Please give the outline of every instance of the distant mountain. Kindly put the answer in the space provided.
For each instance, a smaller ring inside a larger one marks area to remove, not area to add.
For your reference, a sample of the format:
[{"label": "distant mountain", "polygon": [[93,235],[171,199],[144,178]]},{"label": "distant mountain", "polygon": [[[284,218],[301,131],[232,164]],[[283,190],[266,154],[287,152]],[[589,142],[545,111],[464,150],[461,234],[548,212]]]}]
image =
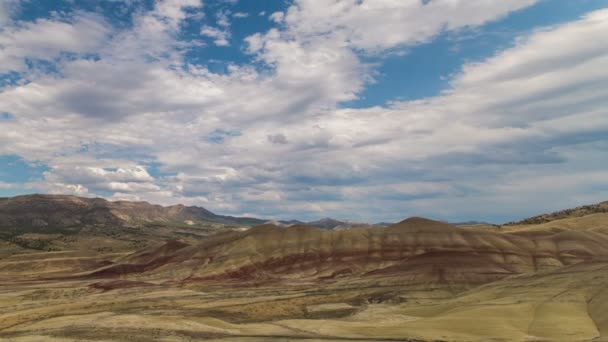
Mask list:
[{"label": "distant mountain", "polygon": [[386,227],[392,224],[386,223],[373,224],[361,222],[357,222],[346,220],[341,220],[330,218],[324,218],[314,221],[305,222],[297,220],[281,221],[269,221],[266,223],[281,227],[287,227],[297,225],[303,225],[329,230],[343,230],[355,228],[375,228]]},{"label": "distant mountain", "polygon": [[546,214],[544,214],[528,218],[520,221],[510,222],[504,225],[523,225],[540,224],[562,219],[571,218],[581,217],[592,214],[603,213],[608,213],[608,201],[607,201],[596,204],[582,206],[570,209],[567,209]]},{"label": "distant mountain", "polygon": [[319,220],[307,222],[306,224],[310,226],[316,227],[324,229],[333,229],[333,228],[344,224],[348,222],[330,218],[324,218]]},{"label": "distant mountain", "polygon": [[170,223],[191,224],[198,221],[206,221],[229,224],[256,225],[266,221],[258,219],[217,215],[202,207],[178,205],[165,207],[144,202],[117,201],[113,202],[100,198],[86,198],[64,195],[40,195],[36,194],[6,198],[0,198],[0,227],[5,228],[15,227],[36,229],[53,228],[66,228],[87,225],[136,226],[152,223]]},{"label": "distant mountain", "polygon": [[61,195],[28,195],[9,198],[0,198],[0,256],[31,251],[70,251],[74,250],[104,252],[119,252],[130,251],[174,239],[189,243],[195,243],[218,231],[241,230],[249,226],[261,224],[266,220],[218,215],[202,207],[178,205],[165,207],[144,202],[118,201],[114,202],[99,198],[85,198]]},{"label": "distant mountain", "polygon": [[275,222],[277,226],[285,226],[296,225],[305,224],[307,223],[302,221],[296,220],[283,220],[281,221],[272,221],[270,222]]}]

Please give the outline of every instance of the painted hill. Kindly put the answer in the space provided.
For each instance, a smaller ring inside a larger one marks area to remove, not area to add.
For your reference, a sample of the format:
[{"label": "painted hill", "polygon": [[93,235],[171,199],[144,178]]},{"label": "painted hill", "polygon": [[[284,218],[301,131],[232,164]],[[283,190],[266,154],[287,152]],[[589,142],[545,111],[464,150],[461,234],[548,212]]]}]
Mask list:
[{"label": "painted hill", "polygon": [[257,226],[245,232],[228,232],[215,235],[198,244],[180,247],[173,253],[158,255],[149,252],[146,260],[134,259],[100,268],[90,274],[94,277],[122,277],[152,280],[169,279],[173,281],[189,283],[206,282],[270,283],[331,281],[343,278],[366,278],[383,279],[385,283],[398,282],[404,285],[448,287],[455,292],[512,275],[553,269],[563,266],[608,256],[608,235],[579,232],[560,232],[552,234],[528,235],[464,230],[442,222],[421,218],[410,218],[387,228],[328,230],[297,224],[286,228],[268,224]]}]

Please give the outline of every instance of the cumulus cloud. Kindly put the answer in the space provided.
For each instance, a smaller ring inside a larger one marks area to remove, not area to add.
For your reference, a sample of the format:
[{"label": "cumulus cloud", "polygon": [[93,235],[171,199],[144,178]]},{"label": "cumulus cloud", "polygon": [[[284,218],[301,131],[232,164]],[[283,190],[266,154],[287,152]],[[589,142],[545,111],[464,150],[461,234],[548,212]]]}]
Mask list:
[{"label": "cumulus cloud", "polygon": [[[50,192],[68,192],[86,195],[110,193],[113,199],[143,199],[160,203],[197,204],[228,213],[255,213],[260,216],[307,217],[332,215],[365,220],[394,220],[412,214],[469,219],[482,211],[497,216],[505,203],[515,210],[535,208],[547,192],[554,201],[555,189],[568,178],[570,197],[557,200],[565,207],[580,199],[591,200],[600,193],[588,187],[608,165],[597,159],[598,151],[608,152],[607,75],[608,11],[597,11],[573,22],[524,34],[510,47],[485,60],[467,64],[451,79],[448,90],[434,97],[367,108],[349,108],[339,104],[357,99],[374,76],[374,65],[367,64],[361,56],[428,41],[443,30],[456,30],[489,22],[536,1],[493,1],[354,1],[328,2],[297,0],[284,13],[272,15],[279,27],[247,37],[246,52],[264,66],[264,71],[249,65],[230,65],[226,73],[215,73],[204,67],[185,64],[184,49],[191,43],[178,40],[181,25],[190,15],[188,9],[200,9],[200,1],[162,1],[151,11],[137,14],[132,27],[108,34],[103,23],[99,39],[109,41],[95,51],[99,58],[62,60],[56,64],[61,73],[38,76],[25,83],[0,90],[0,112],[11,113],[12,119],[0,122],[0,154],[14,154],[49,165],[43,181],[31,186]],[[227,12],[201,30],[216,41],[229,25]],[[89,47],[61,46],[52,51],[86,52]],[[12,27],[10,33],[33,29],[42,21]],[[152,176],[148,165],[156,162],[160,176]],[[74,26],[80,18],[61,23]]]},{"label": "cumulus cloud", "polygon": [[49,169],[43,173],[44,181],[31,182],[30,186],[44,189],[50,192],[58,193],[65,191],[75,194],[84,194],[91,196],[101,193],[140,193],[161,191],[160,187],[155,183],[156,179],[149,174],[145,167],[126,160],[104,160],[80,157],[80,158],[57,158],[49,165]]}]

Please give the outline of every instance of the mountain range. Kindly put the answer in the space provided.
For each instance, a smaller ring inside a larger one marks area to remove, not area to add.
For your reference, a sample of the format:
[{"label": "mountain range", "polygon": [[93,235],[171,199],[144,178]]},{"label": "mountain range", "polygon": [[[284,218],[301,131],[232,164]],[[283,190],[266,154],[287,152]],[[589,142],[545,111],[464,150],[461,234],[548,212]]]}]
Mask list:
[{"label": "mountain range", "polygon": [[[236,217],[216,214],[202,207],[194,206],[175,205],[166,207],[145,202],[121,201],[111,201],[101,198],[86,198],[67,195],[46,195],[36,194],[4,198],[0,198],[0,227],[7,228],[18,226],[22,229],[36,229],[76,227],[86,225],[134,226],[153,223],[163,223],[168,224],[189,222],[193,223],[202,222],[210,222],[226,224],[250,226],[270,222],[263,219],[247,217]],[[301,224],[327,229],[332,229],[340,226],[344,227],[361,226],[383,226],[383,224],[376,225],[329,218],[325,218],[315,221],[305,222],[297,220],[283,221],[269,221],[278,225],[285,226]]]}]

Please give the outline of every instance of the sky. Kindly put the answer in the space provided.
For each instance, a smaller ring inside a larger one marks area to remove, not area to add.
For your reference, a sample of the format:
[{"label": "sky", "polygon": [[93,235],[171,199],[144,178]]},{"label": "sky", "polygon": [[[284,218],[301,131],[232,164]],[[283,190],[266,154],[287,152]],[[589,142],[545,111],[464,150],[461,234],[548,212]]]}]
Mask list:
[{"label": "sky", "polygon": [[70,194],[114,200],[141,200],[167,205],[179,203],[202,206],[217,213],[280,219],[310,220],[331,217],[369,222],[396,221],[414,215],[450,221],[476,220],[500,223],[550,211],[608,200],[608,2],[604,0],[189,0],[0,0],[0,197],[32,193]]}]

